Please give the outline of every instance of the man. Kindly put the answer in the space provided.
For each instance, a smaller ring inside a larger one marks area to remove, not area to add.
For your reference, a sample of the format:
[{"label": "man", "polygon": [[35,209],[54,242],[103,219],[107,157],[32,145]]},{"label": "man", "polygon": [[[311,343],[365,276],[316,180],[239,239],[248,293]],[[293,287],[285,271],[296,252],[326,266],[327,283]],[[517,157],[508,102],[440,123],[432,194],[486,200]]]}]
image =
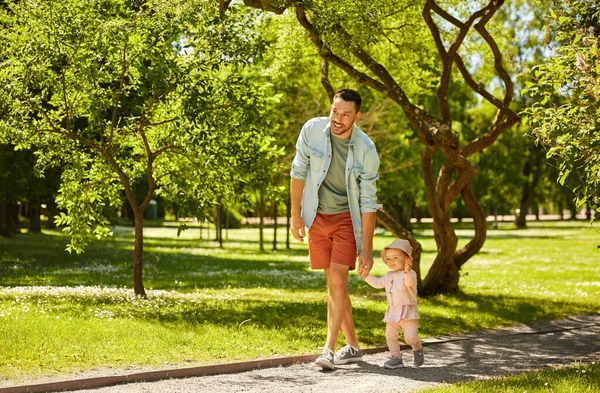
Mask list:
[{"label": "man", "polygon": [[[333,369],[334,365],[362,361],[363,354],[359,347],[352,317],[352,307],[348,290],[349,271],[354,270],[358,254],[359,274],[366,278],[373,265],[373,236],[378,208],[375,183],[378,178],[379,159],[375,145],[355,123],[361,116],[360,108],[362,99],[357,92],[344,88],[334,95],[329,117],[312,118],[303,126],[296,144],[296,155],[293,161],[291,172],[292,221],[291,228],[292,234],[297,240],[304,241],[305,227],[309,228],[308,241],[311,269],[324,269],[328,292],[327,339],[321,355],[315,363],[325,369]],[[347,345],[334,353],[340,328],[344,334]]]}]

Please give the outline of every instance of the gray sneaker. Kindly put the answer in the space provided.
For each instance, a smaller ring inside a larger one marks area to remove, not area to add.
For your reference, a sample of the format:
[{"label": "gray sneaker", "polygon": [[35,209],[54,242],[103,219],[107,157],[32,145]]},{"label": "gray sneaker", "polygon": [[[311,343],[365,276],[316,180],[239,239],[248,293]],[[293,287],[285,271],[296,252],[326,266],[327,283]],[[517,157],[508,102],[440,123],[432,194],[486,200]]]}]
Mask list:
[{"label": "gray sneaker", "polygon": [[355,362],[359,362],[363,361],[363,351],[355,348],[350,345],[346,345],[336,352],[334,357],[335,361],[335,364],[345,364]]},{"label": "gray sneaker", "polygon": [[393,355],[392,355],[391,359],[384,363],[384,368],[389,369],[396,369],[404,367],[404,365],[402,359]]},{"label": "gray sneaker", "polygon": [[413,351],[414,361],[414,365],[415,367],[419,367],[423,365],[424,363],[424,355],[423,348],[419,349],[421,350]]},{"label": "gray sneaker", "polygon": [[334,352],[327,348],[323,348],[321,356],[318,357],[315,362],[316,365],[322,367],[323,369],[332,370],[334,369]]}]

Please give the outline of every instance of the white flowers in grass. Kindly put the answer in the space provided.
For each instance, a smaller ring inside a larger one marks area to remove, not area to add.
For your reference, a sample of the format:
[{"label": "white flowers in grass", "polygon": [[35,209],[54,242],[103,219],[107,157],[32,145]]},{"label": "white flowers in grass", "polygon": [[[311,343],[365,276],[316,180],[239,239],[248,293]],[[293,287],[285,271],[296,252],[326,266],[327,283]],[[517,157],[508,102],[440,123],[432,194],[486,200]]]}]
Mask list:
[{"label": "white flowers in grass", "polygon": [[[228,293],[218,294],[203,292],[180,293],[176,291],[154,290],[150,289],[146,291],[149,298],[145,299],[136,296],[130,288],[91,286],[61,287],[42,286],[35,287],[0,287],[0,318],[6,318],[10,317],[16,319],[21,315],[28,313],[41,315],[74,314],[80,317],[106,319],[110,320],[121,317],[130,319],[137,318],[176,318],[182,314],[193,315],[201,304],[208,302],[227,302],[243,296]],[[65,316],[68,320],[70,315]]]}]

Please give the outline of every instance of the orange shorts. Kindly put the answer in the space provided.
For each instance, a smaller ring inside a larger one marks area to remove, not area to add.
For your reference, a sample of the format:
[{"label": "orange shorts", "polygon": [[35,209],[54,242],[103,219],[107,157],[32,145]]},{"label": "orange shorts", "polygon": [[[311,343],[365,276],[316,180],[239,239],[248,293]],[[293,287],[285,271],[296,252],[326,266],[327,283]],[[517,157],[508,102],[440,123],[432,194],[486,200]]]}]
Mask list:
[{"label": "orange shorts", "polygon": [[335,263],[349,266],[350,270],[354,270],[357,257],[357,250],[350,211],[343,213],[330,215],[317,213],[316,217],[308,232],[308,239],[309,253],[311,269],[328,269],[332,263]]}]

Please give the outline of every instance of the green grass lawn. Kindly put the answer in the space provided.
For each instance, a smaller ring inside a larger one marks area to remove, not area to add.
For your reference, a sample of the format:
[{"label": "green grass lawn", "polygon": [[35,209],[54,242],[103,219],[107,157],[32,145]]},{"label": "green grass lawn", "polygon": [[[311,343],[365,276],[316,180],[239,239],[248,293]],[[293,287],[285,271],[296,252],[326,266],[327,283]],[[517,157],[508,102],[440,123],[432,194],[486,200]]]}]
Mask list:
[{"label": "green grass lawn", "polygon": [[[83,255],[72,255],[63,251],[68,241],[59,231],[20,235],[7,239],[0,237],[0,379],[17,382],[25,377],[109,367],[149,366],[158,368],[175,364],[194,365],[298,354],[317,353],[326,336],[326,293],[323,272],[309,270],[306,245],[293,241],[291,251],[279,244],[279,251],[258,252],[258,229],[229,230],[222,250],[215,241],[200,240],[199,228],[190,228],[177,238],[177,227],[172,223],[145,229],[144,281],[149,299],[135,298],[132,288],[133,238],[132,228],[116,227],[112,239],[94,242]],[[557,318],[574,314],[598,312],[600,297],[599,232],[584,222],[540,222],[518,231],[507,225],[490,231],[483,250],[464,266],[461,279],[462,293],[420,299],[420,334],[422,338]],[[385,327],[382,319],[387,305],[383,293],[370,287],[352,273],[350,282],[356,327],[361,344],[367,347],[385,344]],[[435,245],[430,228],[415,229],[416,238],[423,244],[422,268],[425,273],[435,257]],[[389,236],[376,236],[375,247],[378,251],[393,239]],[[466,224],[458,230],[461,242],[467,242],[470,230]],[[376,259],[375,275],[386,272],[384,264]],[[272,232],[267,230],[266,248],[270,249]],[[282,227],[277,238],[284,242],[286,231]]]},{"label": "green grass lawn", "polygon": [[551,393],[555,392],[564,393],[600,393],[600,363],[593,362],[589,364],[578,364],[572,367],[555,369],[549,367],[537,372],[531,372],[511,377],[471,381],[422,390],[420,393],[479,393],[483,392],[496,393]]}]

